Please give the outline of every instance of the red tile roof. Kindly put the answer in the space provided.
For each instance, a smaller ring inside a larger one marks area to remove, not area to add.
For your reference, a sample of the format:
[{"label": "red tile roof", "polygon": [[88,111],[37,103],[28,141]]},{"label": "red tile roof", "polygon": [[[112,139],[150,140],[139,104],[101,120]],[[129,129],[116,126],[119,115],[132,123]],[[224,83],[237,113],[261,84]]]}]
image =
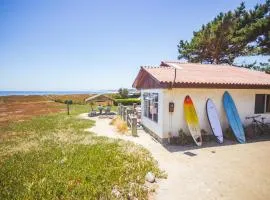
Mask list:
[{"label": "red tile roof", "polygon": [[[161,65],[157,67],[146,66],[142,67],[139,74],[134,82],[133,87],[140,88],[152,88],[185,87],[209,87],[236,88],[265,88],[270,89],[270,75],[266,73],[238,67],[226,65],[199,64],[191,63],[169,62],[161,62]],[[152,79],[147,86],[144,82],[145,77]],[[149,75],[142,75],[146,73]]]}]

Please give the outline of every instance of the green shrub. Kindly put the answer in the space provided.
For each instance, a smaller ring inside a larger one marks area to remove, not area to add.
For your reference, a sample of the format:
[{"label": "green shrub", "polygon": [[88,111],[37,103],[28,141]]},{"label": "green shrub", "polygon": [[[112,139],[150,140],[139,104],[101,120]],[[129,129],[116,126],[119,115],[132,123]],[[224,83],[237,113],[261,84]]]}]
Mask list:
[{"label": "green shrub", "polygon": [[235,137],[231,128],[230,127],[225,130],[224,138],[225,138],[229,140],[234,141],[235,139]]},{"label": "green shrub", "polygon": [[120,88],[118,91],[119,95],[123,98],[127,98],[129,93],[128,89],[126,88]]},{"label": "green shrub", "polygon": [[133,103],[140,104],[141,102],[141,100],[137,98],[130,98],[126,99],[115,99],[115,103],[117,104],[121,103],[123,105],[133,105]]},{"label": "green shrub", "polygon": [[64,101],[60,99],[56,99],[53,101],[60,103],[64,103]]},{"label": "green shrub", "polygon": [[192,136],[187,133],[184,132],[183,129],[180,129],[178,133],[179,139],[179,144],[182,145],[186,145],[195,143],[193,141],[193,140]]},{"label": "green shrub", "polygon": [[[81,144],[59,145],[52,143],[43,146],[38,150],[34,150],[23,153],[18,153],[6,159],[0,168],[0,199],[147,199],[148,192],[143,185],[145,181],[145,174],[149,171],[153,171],[156,176],[160,178],[164,176],[155,163],[148,151],[132,143],[113,141],[103,138],[97,138],[93,137],[93,144],[85,145]],[[113,188],[117,188],[120,197],[116,198],[112,192]]]},{"label": "green shrub", "polygon": [[79,101],[73,100],[69,100],[55,99],[54,101],[58,103],[68,104],[66,103],[69,102],[69,104],[73,104],[83,105],[87,104],[83,101],[77,100]]},{"label": "green shrub", "polygon": [[122,99],[122,96],[120,94],[116,93],[117,94],[112,94],[112,98],[117,99]]},{"label": "green shrub", "polygon": [[67,104],[72,104],[74,102],[71,100],[65,100],[64,103]]}]

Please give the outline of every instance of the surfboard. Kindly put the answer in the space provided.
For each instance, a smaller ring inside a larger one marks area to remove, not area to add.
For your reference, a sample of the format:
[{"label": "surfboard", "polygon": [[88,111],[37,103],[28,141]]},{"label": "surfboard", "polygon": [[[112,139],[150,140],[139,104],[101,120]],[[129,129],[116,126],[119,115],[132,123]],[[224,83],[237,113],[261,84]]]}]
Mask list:
[{"label": "surfboard", "polygon": [[202,142],[201,131],[197,114],[192,100],[190,97],[190,96],[187,95],[185,98],[184,103],[184,113],[186,122],[188,126],[189,130],[196,145],[201,146],[202,144]]},{"label": "surfboard", "polygon": [[226,91],[223,96],[223,104],[226,114],[227,119],[232,130],[236,138],[239,143],[245,143],[246,141],[243,126],[239,116],[239,114],[236,107],[234,102],[230,94]]},{"label": "surfboard", "polygon": [[214,103],[211,99],[208,99],[206,103],[206,111],[209,123],[211,127],[213,134],[217,139],[218,143],[223,143],[223,135],[221,126],[218,114],[216,107]]}]

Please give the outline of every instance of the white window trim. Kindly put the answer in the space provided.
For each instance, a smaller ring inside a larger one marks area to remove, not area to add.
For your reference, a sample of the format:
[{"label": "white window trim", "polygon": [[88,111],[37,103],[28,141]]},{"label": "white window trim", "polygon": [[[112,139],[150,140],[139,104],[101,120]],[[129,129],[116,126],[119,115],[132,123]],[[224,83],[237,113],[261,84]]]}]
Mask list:
[{"label": "white window trim", "polygon": [[264,109],[264,113],[262,114],[266,114],[270,113],[270,111],[267,112],[266,108],[267,110],[267,97],[268,95],[270,99],[270,94],[264,94],[265,96]]},{"label": "white window trim", "polygon": [[143,94],[157,94],[158,96],[158,101],[153,103],[154,104],[158,103],[157,104],[158,109],[157,116],[157,121],[154,120],[154,115],[153,113],[151,118],[150,119],[149,114],[147,109],[146,112],[148,114],[144,115],[145,113],[145,106],[146,102],[149,102],[149,100],[145,101],[144,96],[143,97],[143,105],[144,103],[143,110],[144,108],[143,112],[143,116],[153,122],[157,124],[158,124],[159,120],[159,116],[160,118],[159,114],[160,110],[159,109],[159,105],[160,101],[159,97],[159,93],[153,92],[146,92]]},{"label": "white window trim", "polygon": [[[270,99],[270,94],[255,94],[258,95],[263,95],[264,96],[263,111],[264,112],[258,113],[255,114],[269,114],[270,112],[270,111],[267,111],[267,97],[268,95]],[[255,108],[256,106],[256,100],[255,102]]]}]

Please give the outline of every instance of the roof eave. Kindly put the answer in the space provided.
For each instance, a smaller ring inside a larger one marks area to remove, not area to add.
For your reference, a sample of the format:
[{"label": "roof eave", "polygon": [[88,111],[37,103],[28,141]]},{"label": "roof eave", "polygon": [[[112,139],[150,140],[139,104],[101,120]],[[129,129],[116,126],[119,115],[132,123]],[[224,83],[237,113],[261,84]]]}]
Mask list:
[{"label": "roof eave", "polygon": [[[207,88],[224,89],[270,89],[270,85],[264,84],[226,84],[210,83],[212,84],[206,83],[181,83],[177,82],[172,85],[172,88]],[[169,87],[168,86],[169,82],[163,82],[160,84],[164,87],[162,88],[171,88]]]},{"label": "roof eave", "polygon": [[140,89],[146,89],[146,88],[147,87],[140,87],[140,83],[144,80],[145,76],[148,76],[153,80],[154,84],[148,87],[147,88],[147,89],[158,88],[161,88],[161,82],[159,80],[146,70],[145,71],[144,67],[141,67],[140,71],[139,72],[132,85],[133,88]]}]

